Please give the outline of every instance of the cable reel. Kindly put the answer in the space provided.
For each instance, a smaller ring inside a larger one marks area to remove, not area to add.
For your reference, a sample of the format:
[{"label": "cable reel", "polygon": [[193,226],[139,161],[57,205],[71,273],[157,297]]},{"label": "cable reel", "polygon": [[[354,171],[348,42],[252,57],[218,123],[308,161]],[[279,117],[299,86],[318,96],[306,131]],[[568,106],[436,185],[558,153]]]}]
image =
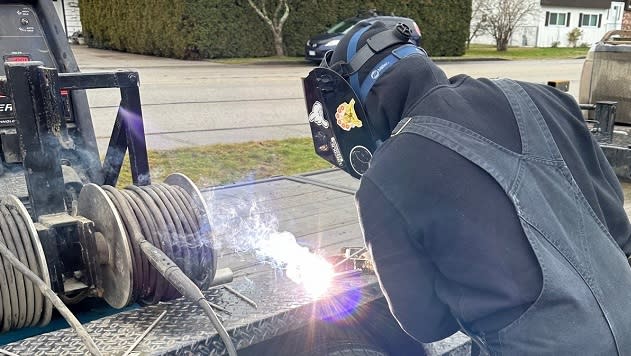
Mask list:
[{"label": "cable reel", "polygon": [[77,210],[78,214],[94,222],[95,238],[98,252],[99,272],[101,283],[98,293],[113,307],[121,308],[134,301],[138,301],[149,304],[176,298],[181,295],[161,274],[152,264],[142,246],[144,240],[162,252],[171,260],[202,290],[209,287],[214,278],[217,267],[216,253],[213,246],[210,224],[204,199],[195,185],[183,174],[173,174],[166,179],[165,183],[142,186],[129,186],[123,189],[92,184],[85,185],[80,193]]}]

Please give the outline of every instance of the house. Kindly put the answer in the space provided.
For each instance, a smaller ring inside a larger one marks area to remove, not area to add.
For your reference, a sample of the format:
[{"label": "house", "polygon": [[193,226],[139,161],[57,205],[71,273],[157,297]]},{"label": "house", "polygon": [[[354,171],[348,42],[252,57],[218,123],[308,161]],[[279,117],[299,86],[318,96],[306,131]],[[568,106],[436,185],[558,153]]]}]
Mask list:
[{"label": "house", "polygon": [[625,3],[616,1],[604,0],[541,0],[541,13],[538,26],[539,33],[537,38],[536,47],[549,47],[556,42],[561,46],[568,46],[568,33],[576,28],[582,30],[582,37],[577,42],[591,44],[600,40],[607,31],[621,29]]},{"label": "house", "polygon": [[[513,0],[517,1],[531,1],[535,2],[533,11],[523,19],[513,32],[509,46],[533,46],[538,47],[569,46],[568,34],[575,29],[581,30],[582,34],[578,40],[577,45],[585,44],[590,45],[600,40],[605,33],[611,30],[622,29],[623,17],[630,0],[622,1],[600,0]],[[490,35],[484,35],[474,39],[472,43],[494,44],[495,42]],[[479,20],[483,15],[473,14],[472,27],[476,25],[476,16]],[[485,0],[474,0],[474,2]]]},{"label": "house", "polygon": [[82,29],[80,17],[79,0],[52,0],[55,8],[61,20],[63,26],[68,37],[72,36],[76,32],[80,32]]}]

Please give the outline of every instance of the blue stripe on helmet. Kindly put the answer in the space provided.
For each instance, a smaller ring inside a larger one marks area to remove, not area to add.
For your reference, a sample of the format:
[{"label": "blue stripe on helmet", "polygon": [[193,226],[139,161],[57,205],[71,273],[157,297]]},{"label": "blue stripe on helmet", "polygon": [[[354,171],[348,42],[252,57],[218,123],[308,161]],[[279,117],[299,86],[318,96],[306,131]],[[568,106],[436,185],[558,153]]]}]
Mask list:
[{"label": "blue stripe on helmet", "polygon": [[[357,46],[360,38],[371,26],[364,26],[363,28],[354,33],[349,42],[347,48],[347,52],[346,61],[349,63],[355,55],[357,51]],[[350,83],[353,90],[357,93],[359,89],[359,80],[358,75],[359,74],[355,73],[350,76]]]},{"label": "blue stripe on helmet", "polygon": [[413,45],[405,45],[396,49],[389,55],[376,64],[366,77],[363,82],[358,92],[358,95],[361,102],[364,102],[371,88],[374,86],[375,82],[397,62],[401,59],[413,55],[427,55],[425,51]]}]

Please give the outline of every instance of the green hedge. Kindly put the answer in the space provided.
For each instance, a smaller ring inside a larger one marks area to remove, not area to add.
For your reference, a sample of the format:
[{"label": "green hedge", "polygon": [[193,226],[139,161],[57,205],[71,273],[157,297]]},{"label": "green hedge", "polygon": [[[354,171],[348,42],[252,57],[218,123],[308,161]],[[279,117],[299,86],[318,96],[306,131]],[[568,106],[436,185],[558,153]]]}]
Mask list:
[{"label": "green hedge", "polygon": [[[137,53],[187,59],[204,58],[253,57],[274,55],[271,31],[245,0],[80,0],[81,17],[84,35],[88,44],[93,47],[112,49]],[[462,55],[468,34],[471,11],[471,0],[381,0],[373,1],[345,0],[289,0],[290,14],[283,31],[287,55],[303,56],[305,41],[313,34],[324,32],[327,28],[343,19],[357,14],[358,9],[376,8],[381,12],[414,18],[423,32],[423,45],[432,56],[453,56]],[[269,8],[274,8],[273,0],[266,0]]]}]

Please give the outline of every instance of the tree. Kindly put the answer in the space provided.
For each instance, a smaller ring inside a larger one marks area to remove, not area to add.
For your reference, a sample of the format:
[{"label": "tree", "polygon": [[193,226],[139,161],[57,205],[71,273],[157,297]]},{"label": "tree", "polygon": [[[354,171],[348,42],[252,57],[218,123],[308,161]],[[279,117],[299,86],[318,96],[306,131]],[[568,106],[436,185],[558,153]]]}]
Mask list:
[{"label": "tree", "polygon": [[509,42],[514,30],[529,16],[534,14],[537,8],[537,1],[529,0],[473,0],[479,2],[480,12],[485,15],[486,21],[484,30],[495,39],[497,51],[507,51]]},{"label": "tree", "polygon": [[482,13],[481,8],[482,1],[474,0],[472,4],[471,23],[470,29],[469,36],[467,40],[466,48],[469,49],[472,40],[476,37],[482,33],[486,32],[486,20],[487,22],[486,14]]},{"label": "tree", "polygon": [[[271,17],[267,10],[266,6],[267,0],[260,0],[260,8],[255,4],[253,0],[248,0],[248,3],[271,29],[273,35],[274,47],[276,55],[281,56],[285,55],[282,32],[284,24],[289,16],[290,9],[286,0],[278,0],[277,5]],[[281,16],[281,10],[284,10]]]}]

